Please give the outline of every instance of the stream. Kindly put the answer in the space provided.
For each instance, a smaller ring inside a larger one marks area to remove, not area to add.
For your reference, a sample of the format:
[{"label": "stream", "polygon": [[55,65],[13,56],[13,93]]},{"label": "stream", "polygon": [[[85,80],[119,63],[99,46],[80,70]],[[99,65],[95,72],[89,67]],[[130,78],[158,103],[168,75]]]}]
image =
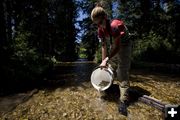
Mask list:
[{"label": "stream", "polygon": [[[128,107],[128,117],[124,116],[118,113],[118,95],[114,93],[118,90],[118,85],[114,81],[114,88],[110,93],[110,98],[107,100],[102,100],[100,99],[98,91],[94,89],[90,82],[90,76],[93,69],[98,65],[90,61],[80,60],[74,62],[68,62],[58,63],[54,68],[50,76],[45,79],[46,83],[45,87],[41,88],[37,88],[34,93],[30,95],[27,100],[24,93],[20,93],[13,95],[5,97],[0,97],[0,120],[72,120],[135,120],[163,120],[163,116],[162,112],[152,107],[142,103],[138,102],[134,103]],[[180,77],[176,76],[171,76],[159,73],[147,72],[143,70],[131,70],[130,78],[131,86],[140,88],[149,92],[151,97],[158,99],[164,103],[169,104],[176,104],[180,103]],[[14,106],[10,109],[7,109],[12,106]]]}]

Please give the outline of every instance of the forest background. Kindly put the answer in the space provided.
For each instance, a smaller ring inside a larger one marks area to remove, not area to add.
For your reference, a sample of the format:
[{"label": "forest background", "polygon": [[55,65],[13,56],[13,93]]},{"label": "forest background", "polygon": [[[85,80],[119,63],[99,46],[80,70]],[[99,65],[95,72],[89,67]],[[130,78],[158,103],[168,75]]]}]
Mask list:
[{"label": "forest background", "polygon": [[[0,81],[0,92],[3,92],[5,86],[9,86],[9,84],[20,83],[24,83],[28,84],[34,81],[41,80],[46,74],[57,62],[68,61],[75,61],[80,58],[83,58],[92,61],[100,62],[101,58],[100,45],[97,35],[97,26],[93,24],[90,18],[90,14],[95,5],[95,3],[101,0],[24,0],[1,0],[0,5],[0,74],[1,72]],[[180,64],[180,24],[177,23],[180,21],[180,0],[107,0],[102,2],[108,12],[108,16],[110,19],[115,18],[120,18],[124,20],[129,30],[134,35],[130,38],[134,41],[133,47],[132,60],[134,64],[140,61],[151,63]]]}]

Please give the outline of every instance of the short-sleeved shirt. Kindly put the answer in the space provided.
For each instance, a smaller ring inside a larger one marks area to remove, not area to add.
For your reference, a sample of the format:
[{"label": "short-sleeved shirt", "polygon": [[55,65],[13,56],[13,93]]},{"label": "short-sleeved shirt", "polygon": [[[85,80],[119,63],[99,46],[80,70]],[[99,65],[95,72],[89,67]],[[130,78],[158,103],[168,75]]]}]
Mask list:
[{"label": "short-sleeved shirt", "polygon": [[124,39],[127,33],[126,30],[125,26],[123,21],[119,19],[115,19],[111,21],[110,24],[110,33],[108,31],[106,27],[105,29],[99,26],[98,27],[98,36],[99,38],[103,38],[110,37],[110,35],[111,34],[112,37],[115,38],[119,36],[120,34],[121,40],[120,38],[121,42],[120,40],[121,43],[126,43],[126,40]]}]

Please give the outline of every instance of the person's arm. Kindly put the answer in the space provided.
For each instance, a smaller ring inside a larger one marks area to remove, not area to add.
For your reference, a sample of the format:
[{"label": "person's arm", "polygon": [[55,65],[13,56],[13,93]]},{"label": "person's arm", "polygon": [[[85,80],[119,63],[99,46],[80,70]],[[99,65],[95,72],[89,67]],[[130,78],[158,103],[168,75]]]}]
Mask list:
[{"label": "person's arm", "polygon": [[102,61],[100,65],[101,66],[106,66],[107,64],[108,59],[107,54],[107,45],[105,41],[105,37],[104,39],[102,39],[101,43],[102,41],[101,51],[102,49]]},{"label": "person's arm", "polygon": [[101,43],[101,53],[102,61],[106,58],[107,54],[107,49],[106,40],[104,34],[104,33],[100,27],[98,27],[98,38]]},{"label": "person's arm", "polygon": [[109,56],[105,56],[107,55],[107,51],[106,50],[108,49],[104,49],[107,47],[105,43],[105,46],[103,47],[102,45],[102,61],[100,65],[101,66],[106,66],[107,65],[107,61],[117,54],[119,52],[120,46],[120,35],[114,38],[115,40],[113,49],[111,51]]},{"label": "person's arm", "polygon": [[102,50],[102,61],[106,58],[107,54],[107,46],[104,38],[102,41],[101,52]]},{"label": "person's arm", "polygon": [[114,37],[115,41],[114,46],[110,53],[109,58],[110,59],[117,54],[120,48],[120,35],[118,36],[115,38]]}]

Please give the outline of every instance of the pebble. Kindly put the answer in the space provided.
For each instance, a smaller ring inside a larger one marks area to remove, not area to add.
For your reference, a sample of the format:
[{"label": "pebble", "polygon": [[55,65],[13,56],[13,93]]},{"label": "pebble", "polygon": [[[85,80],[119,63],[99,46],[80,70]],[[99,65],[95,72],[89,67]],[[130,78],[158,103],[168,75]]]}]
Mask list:
[{"label": "pebble", "polygon": [[63,117],[67,117],[68,114],[67,113],[63,113]]}]

